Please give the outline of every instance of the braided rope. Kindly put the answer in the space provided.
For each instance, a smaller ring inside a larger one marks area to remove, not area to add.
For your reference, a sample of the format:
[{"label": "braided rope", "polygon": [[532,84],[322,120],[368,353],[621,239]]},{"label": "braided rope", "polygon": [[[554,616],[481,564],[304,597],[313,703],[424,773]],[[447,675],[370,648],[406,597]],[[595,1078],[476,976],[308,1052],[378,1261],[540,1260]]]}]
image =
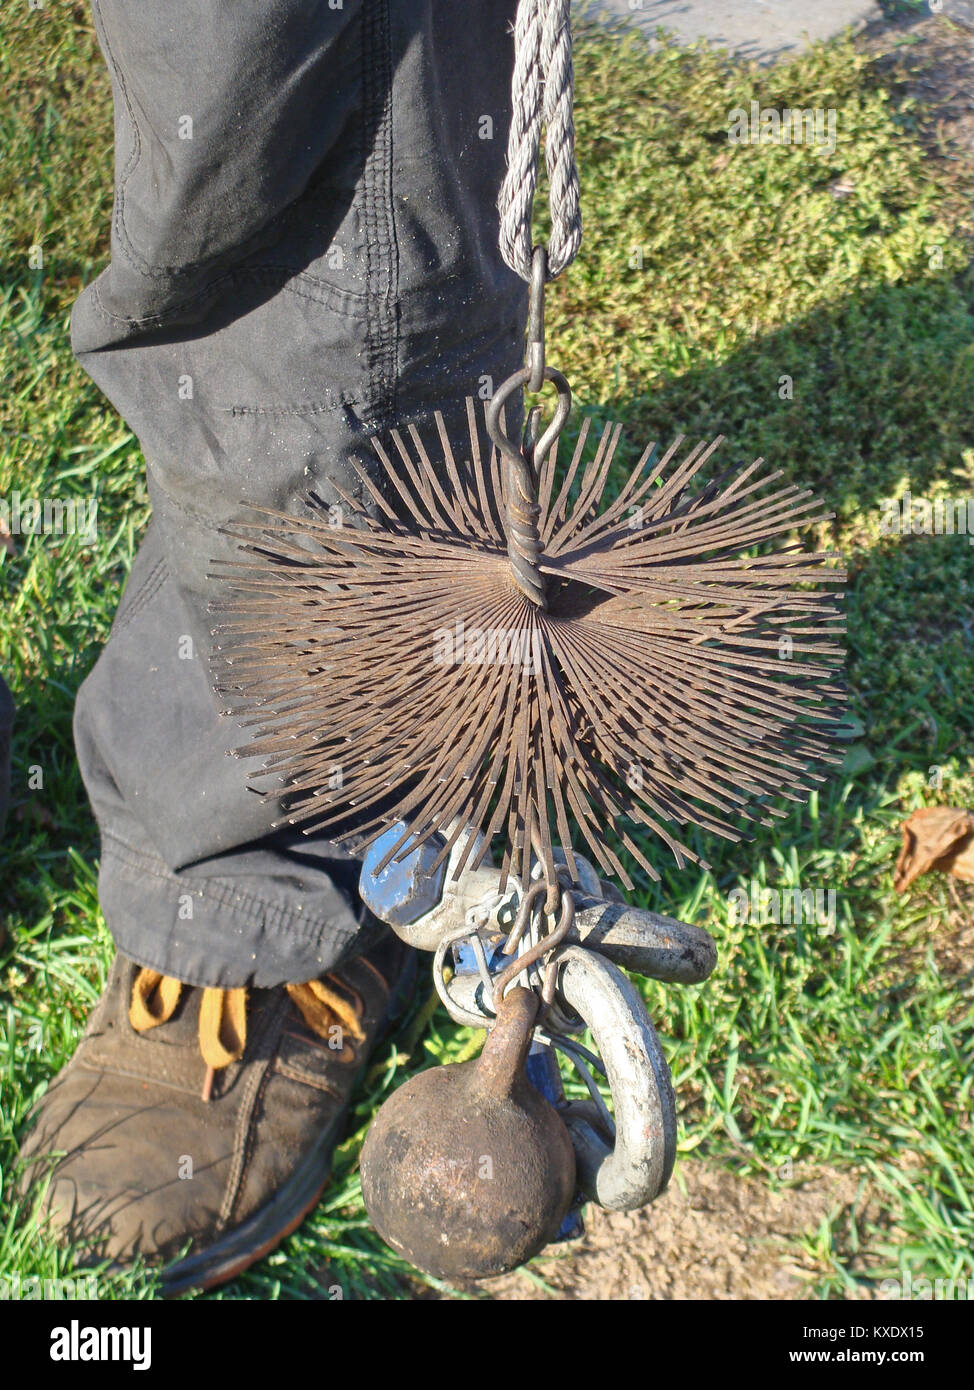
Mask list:
[{"label": "braided rope", "polygon": [[513,105],[507,157],[507,170],[498,201],[500,217],[499,245],[505,263],[530,282],[532,265],[531,214],[537,181],[542,122],[546,129],[545,152],[552,228],[548,248],[548,279],[553,279],[575,258],[582,239],[578,174],[574,156],[573,77],[569,0],[520,0],[515,23],[515,59],[512,85]]}]

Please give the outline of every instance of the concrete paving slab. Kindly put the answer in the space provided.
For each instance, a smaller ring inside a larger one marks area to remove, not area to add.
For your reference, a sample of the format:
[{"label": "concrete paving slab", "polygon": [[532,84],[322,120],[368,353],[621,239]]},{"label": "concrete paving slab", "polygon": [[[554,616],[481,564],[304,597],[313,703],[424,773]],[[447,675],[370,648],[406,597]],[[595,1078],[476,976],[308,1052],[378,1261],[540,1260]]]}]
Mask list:
[{"label": "concrete paving slab", "polygon": [[[703,38],[751,58],[767,62],[787,51],[799,50],[808,43],[834,37],[849,25],[857,29],[884,17],[876,0],[704,0],[597,0],[593,8],[618,18],[628,18],[652,33],[659,25],[676,34],[682,41],[691,42]],[[972,0],[942,0],[945,13],[952,5],[970,4]]]},{"label": "concrete paving slab", "polygon": [[958,24],[970,29],[974,29],[974,0],[940,0],[939,4],[934,0],[927,0],[927,7],[931,12],[941,14]]}]

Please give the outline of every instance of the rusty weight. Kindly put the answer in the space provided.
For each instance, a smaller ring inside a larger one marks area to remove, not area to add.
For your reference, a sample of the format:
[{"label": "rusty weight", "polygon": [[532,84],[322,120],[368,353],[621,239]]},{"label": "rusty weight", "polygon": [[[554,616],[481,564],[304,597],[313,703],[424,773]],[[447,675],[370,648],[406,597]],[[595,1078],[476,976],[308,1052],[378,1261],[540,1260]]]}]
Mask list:
[{"label": "rusty weight", "polygon": [[385,1241],[418,1268],[443,1279],[477,1279],[511,1270],[537,1254],[557,1233],[575,1192],[575,1157],[568,1131],[555,1110],[526,1079],[524,1064],[538,1007],[537,996],[518,986],[505,996],[481,1054],[475,1061],[434,1068],[412,1077],[383,1104],[367,1135],[361,1159],[362,1193],[370,1218]]}]

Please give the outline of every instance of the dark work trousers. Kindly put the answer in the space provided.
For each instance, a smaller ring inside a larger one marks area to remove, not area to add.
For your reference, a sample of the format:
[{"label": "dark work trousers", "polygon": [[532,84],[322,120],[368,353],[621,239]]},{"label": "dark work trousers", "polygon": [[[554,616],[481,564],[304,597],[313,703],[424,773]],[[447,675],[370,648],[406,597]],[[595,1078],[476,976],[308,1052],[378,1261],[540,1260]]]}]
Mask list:
[{"label": "dark work trousers", "polygon": [[[465,438],[464,400],[517,368],[523,352],[526,287],[499,259],[496,208],[510,120],[513,0],[94,0],[94,14],[115,98],[115,192],[110,265],[78,298],[72,318],[72,344],[82,365],[133,429],[144,447],[153,515],[104,651],[79,693],[75,723],[78,758],[101,831],[100,896],[107,923],[124,955],[197,986],[268,986],[315,977],[363,945],[356,862],[323,839],[271,828],[281,809],[247,787],[256,759],[226,756],[248,736],[221,712],[209,681],[211,562],[232,553],[232,543],[217,531],[248,502],[300,512],[309,489],[337,502],[332,480],[360,494],[348,458],[370,455],[369,436],[413,421],[429,441],[434,410],[441,409],[452,437]],[[384,681],[382,652],[375,652],[375,681]]]}]

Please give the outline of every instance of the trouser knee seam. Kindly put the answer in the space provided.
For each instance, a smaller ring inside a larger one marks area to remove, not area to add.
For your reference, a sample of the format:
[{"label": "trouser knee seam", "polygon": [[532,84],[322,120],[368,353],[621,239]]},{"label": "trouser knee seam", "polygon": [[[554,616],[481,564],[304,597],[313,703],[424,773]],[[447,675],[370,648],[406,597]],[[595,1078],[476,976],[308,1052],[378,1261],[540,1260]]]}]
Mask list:
[{"label": "trouser knee seam", "polygon": [[165,560],[159,560],[151,569],[142,585],[136,592],[130,603],[117,613],[110,634],[110,638],[116,636],[126,628],[137,615],[152,599],[161,588],[168,576],[168,567]]}]

